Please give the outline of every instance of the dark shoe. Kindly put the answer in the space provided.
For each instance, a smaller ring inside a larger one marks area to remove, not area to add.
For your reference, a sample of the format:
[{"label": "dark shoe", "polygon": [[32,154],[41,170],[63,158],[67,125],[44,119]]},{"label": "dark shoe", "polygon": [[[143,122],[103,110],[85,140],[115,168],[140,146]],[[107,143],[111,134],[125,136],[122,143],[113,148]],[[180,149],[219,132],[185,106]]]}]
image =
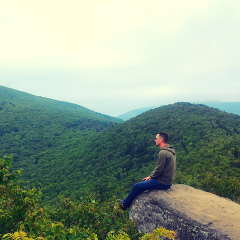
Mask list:
[{"label": "dark shoe", "polygon": [[123,205],[123,200],[119,199],[117,201],[118,206],[123,210],[124,210],[128,209]]},{"label": "dark shoe", "polygon": [[115,206],[115,204],[112,204],[110,206],[113,210]]}]

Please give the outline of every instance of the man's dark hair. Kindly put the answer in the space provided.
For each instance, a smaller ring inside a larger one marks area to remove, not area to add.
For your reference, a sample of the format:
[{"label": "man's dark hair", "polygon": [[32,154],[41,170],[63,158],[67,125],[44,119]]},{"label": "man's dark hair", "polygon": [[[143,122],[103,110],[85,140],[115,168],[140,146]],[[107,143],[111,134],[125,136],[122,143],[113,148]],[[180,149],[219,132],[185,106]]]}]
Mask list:
[{"label": "man's dark hair", "polygon": [[159,134],[162,139],[163,137],[163,141],[166,143],[168,143],[169,139],[168,134],[165,132],[161,132],[157,133]]}]

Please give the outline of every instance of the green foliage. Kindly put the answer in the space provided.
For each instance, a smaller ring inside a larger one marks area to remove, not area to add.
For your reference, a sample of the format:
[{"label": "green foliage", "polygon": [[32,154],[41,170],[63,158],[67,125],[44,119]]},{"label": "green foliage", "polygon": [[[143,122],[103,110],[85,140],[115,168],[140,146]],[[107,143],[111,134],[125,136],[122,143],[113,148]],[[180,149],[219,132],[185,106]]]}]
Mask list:
[{"label": "green foliage", "polygon": [[116,207],[111,208],[111,204],[116,201],[111,202],[107,201],[101,202],[93,196],[91,198],[90,196],[87,198],[83,198],[79,203],[75,203],[67,199],[61,199],[61,205],[56,209],[51,211],[51,219],[57,222],[62,222],[66,229],[67,228],[76,229],[76,227],[83,232],[82,238],[90,235],[97,234],[99,239],[105,239],[109,232],[112,231],[116,232],[123,231],[127,233],[132,239],[136,239],[140,236],[137,232],[133,223],[128,218],[128,213],[123,211]]},{"label": "green foliage", "polygon": [[[113,192],[120,197],[124,197],[131,188],[133,184],[149,174],[155,166],[154,158],[159,150],[154,145],[155,134],[160,130],[168,132],[170,136],[170,142],[175,148],[177,152],[177,174],[175,183],[183,183],[188,184],[233,200],[238,201],[239,192],[240,176],[239,164],[240,160],[240,117],[236,115],[222,112],[218,110],[201,105],[197,105],[185,103],[177,103],[172,105],[161,107],[147,112],[139,116],[121,124],[108,128],[106,132],[100,134],[94,142],[94,149],[89,143],[78,155],[79,161],[74,162],[75,170],[72,174],[72,182],[79,182],[82,187],[73,192],[77,195],[81,196],[85,191],[87,186],[90,191],[99,193],[102,198],[110,197]],[[82,176],[78,181],[73,180],[75,174]],[[210,177],[212,173],[218,180],[212,182]],[[68,181],[64,178],[64,184]]]},{"label": "green foliage", "polygon": [[168,230],[162,227],[156,229],[152,232],[154,233],[149,233],[144,235],[141,239],[142,240],[157,240],[161,238],[161,237],[165,237],[163,238],[174,240],[176,237],[177,236],[175,232],[170,230]]},{"label": "green foliage", "polygon": [[240,168],[240,119],[238,115],[230,114],[202,105],[183,103],[178,103],[154,109],[144,113],[123,123],[117,124],[117,120],[91,111],[80,106],[42,98],[0,87],[0,121],[0,134],[1,138],[0,151],[2,155],[13,153],[14,157],[13,169],[24,168],[22,179],[29,181],[37,186],[41,183],[44,203],[52,204],[60,201],[61,197],[69,198],[77,202],[84,196],[93,193],[103,200],[108,199],[115,195],[121,198],[125,196],[134,184],[151,172],[155,165],[155,158],[159,149],[154,146],[155,135],[159,130],[168,132],[171,138],[170,143],[174,145],[177,152],[177,173],[175,183],[183,183],[212,192],[239,202]]},{"label": "green foliage", "polygon": [[22,239],[26,240],[43,239],[49,240],[72,239],[104,239],[108,240],[119,239],[125,240],[130,239],[134,240],[141,239],[160,239],[156,237],[164,236],[170,239],[174,239],[174,232],[161,228],[155,230],[152,234],[148,234],[141,238],[141,237],[143,234],[138,233],[132,221],[128,219],[128,214],[119,209],[117,203],[113,208],[109,206],[111,202],[101,202],[92,195],[82,199],[81,203],[76,203],[68,199],[62,198],[60,207],[54,208],[40,208],[39,201],[40,192],[36,188],[28,189],[22,189],[19,182],[15,180],[16,176],[16,172],[10,173],[9,169],[12,159],[8,157],[0,158],[1,189],[0,230],[0,236],[4,240],[13,240]]},{"label": "green foliage", "polygon": [[[13,165],[13,169],[24,169],[23,176],[23,180],[29,180],[33,183],[37,184],[41,183],[51,191],[51,189],[56,190],[56,197],[60,192],[64,192],[60,179],[64,177],[65,171],[62,167],[68,170],[67,175],[74,170],[74,165],[65,167],[70,152],[71,157],[71,161],[75,161],[78,154],[92,138],[95,138],[108,127],[120,122],[120,119],[115,118],[95,112],[78,105],[53,100],[36,96],[0,86],[0,156],[8,155],[12,154],[14,159]],[[68,185],[64,196],[71,196]],[[50,198],[54,198],[53,190]],[[58,164],[60,165],[58,170]]]},{"label": "green foliage", "polygon": [[229,198],[239,203],[240,201],[239,197],[240,195],[240,183],[239,179],[240,173],[240,168],[238,167],[238,163],[240,159],[238,154],[240,151],[240,138],[239,134],[234,136],[225,136],[220,138],[216,138],[215,140],[210,142],[206,145],[202,145],[201,148],[197,148],[189,153],[182,162],[182,166],[179,167],[180,169],[177,174],[176,178],[176,182],[184,183],[201,189],[207,191],[214,193],[220,196]]},{"label": "green foliage", "polygon": [[26,214],[30,211],[32,211],[35,209],[36,205],[41,197],[41,193],[35,188],[31,189],[25,188],[21,188],[20,183],[13,180],[22,173],[19,171],[10,173],[9,169],[12,159],[8,157],[0,158],[0,192],[1,196],[0,201],[0,233],[6,233],[11,230],[15,230],[19,228],[21,223],[25,218]]},{"label": "green foliage", "polygon": [[62,102],[36,96],[0,86],[0,135],[1,139],[0,156],[14,154],[14,159],[16,168],[23,167],[25,170],[25,165],[32,164],[32,162],[37,165],[41,155],[39,153],[55,147],[69,140],[82,138],[85,139],[89,134],[102,132],[108,127],[122,121],[121,120],[92,111],[79,105]]},{"label": "green foliage", "polygon": [[[173,231],[168,230],[162,227],[161,227],[154,230],[153,233],[147,233],[138,239],[141,240],[159,240],[163,238],[165,239],[174,240],[177,234]],[[113,230],[107,234],[105,240],[132,240],[126,232],[120,231],[116,234]],[[5,234],[2,239],[5,240],[15,240],[19,239],[28,240],[35,240],[32,238],[28,238],[26,233],[20,230],[19,232],[15,232],[14,234]],[[86,239],[93,240],[97,240],[99,239],[97,235],[98,234],[92,234],[89,238],[89,235]],[[77,239],[72,237],[70,238],[69,238],[65,235],[61,235],[61,239]],[[57,226],[63,226],[60,224],[52,224],[53,228]],[[37,237],[37,239],[48,239],[48,237],[46,238],[41,237]]]},{"label": "green foliage", "polygon": [[28,188],[23,189],[18,181],[13,180],[16,176],[16,172],[9,173],[11,158],[4,158],[0,159],[0,172],[3,180],[0,185],[1,193],[0,204],[0,236],[4,239],[29,239],[33,238],[54,240],[57,239],[105,239],[109,232],[119,232],[123,231],[133,239],[138,239],[140,235],[135,228],[133,222],[128,219],[127,212],[124,212],[118,208],[111,208],[110,205],[113,202],[101,202],[93,196],[82,198],[81,203],[75,203],[67,199],[62,199],[59,207],[53,208],[42,208],[39,203],[41,193],[35,188],[30,189]]}]

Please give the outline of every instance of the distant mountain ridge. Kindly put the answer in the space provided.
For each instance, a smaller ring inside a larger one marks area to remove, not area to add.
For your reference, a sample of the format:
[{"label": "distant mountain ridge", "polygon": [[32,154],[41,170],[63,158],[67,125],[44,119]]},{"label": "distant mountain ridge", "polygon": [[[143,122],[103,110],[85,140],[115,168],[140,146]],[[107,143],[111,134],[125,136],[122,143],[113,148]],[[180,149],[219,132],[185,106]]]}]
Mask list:
[{"label": "distant mountain ridge", "polygon": [[[204,102],[195,104],[202,104],[206,105],[210,107],[216,108],[222,111],[226,111],[226,112],[240,115],[240,102]],[[125,121],[129,120],[131,118],[135,117],[140,114],[152,109],[162,106],[162,105],[158,106],[154,106],[146,107],[135,109],[125,113],[118,116],[116,117]]]},{"label": "distant mountain ridge", "polygon": [[205,102],[201,103],[204,104],[210,107],[216,108],[222,111],[225,111],[226,112],[235,114],[240,115],[240,102]]},{"label": "distant mountain ridge", "polygon": [[[116,117],[119,118],[125,121],[129,120],[131,118],[136,117],[136,116],[145,112],[152,109],[157,108],[157,106],[154,107],[154,106],[150,107],[146,107],[135,109],[125,113],[118,116]],[[158,107],[160,107],[159,105]]]}]

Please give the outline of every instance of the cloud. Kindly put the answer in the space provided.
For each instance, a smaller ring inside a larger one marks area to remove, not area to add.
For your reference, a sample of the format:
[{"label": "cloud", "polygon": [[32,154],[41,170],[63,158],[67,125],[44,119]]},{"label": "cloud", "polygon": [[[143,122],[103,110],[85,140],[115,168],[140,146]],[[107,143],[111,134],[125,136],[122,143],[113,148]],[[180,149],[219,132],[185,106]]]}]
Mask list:
[{"label": "cloud", "polygon": [[240,51],[239,12],[240,8],[237,0],[230,1],[204,0],[152,0],[132,1],[122,0],[56,1],[0,0],[0,36],[0,74],[0,84],[35,94],[60,100],[74,102],[98,111],[108,113],[132,109],[156,104],[156,102],[167,103],[174,101],[214,100],[225,101],[239,101],[240,91],[239,79]]},{"label": "cloud", "polygon": [[[24,66],[22,65],[36,67],[36,65],[55,66],[63,66],[71,68],[90,68],[109,67],[121,65],[126,65],[139,62],[139,57],[137,58],[132,54],[127,51],[122,51],[121,49],[108,47],[107,40],[114,32],[108,29],[104,23],[101,23],[101,15],[99,15],[97,7],[99,4],[95,0],[91,6],[91,1],[81,4],[77,1],[72,1],[62,4],[57,1],[53,1],[47,2],[41,1],[41,4],[32,5],[29,1],[24,1],[19,4],[13,1],[11,3],[3,4],[0,9],[0,14],[2,17],[2,22],[1,35],[5,37],[0,39],[0,43],[2,47],[1,53],[5,60],[3,62],[4,66],[15,65]],[[135,45],[132,42],[131,46]]]},{"label": "cloud", "polygon": [[190,19],[193,15],[200,16],[212,5],[214,1],[200,1],[194,4],[190,1],[143,1],[109,1],[109,0],[80,2],[81,1],[37,1],[31,2],[23,0],[21,2],[12,0],[2,5],[0,11],[2,18],[2,22],[1,35],[6,37],[1,39],[2,53],[5,59],[5,65],[14,62],[29,64],[54,65],[62,65],[71,67],[86,67],[93,68],[100,67],[125,66],[131,64],[138,64],[144,61],[145,55],[142,54],[142,47],[144,47],[144,35],[149,33],[154,35],[153,40],[163,37],[167,34],[175,34],[184,30]]}]

